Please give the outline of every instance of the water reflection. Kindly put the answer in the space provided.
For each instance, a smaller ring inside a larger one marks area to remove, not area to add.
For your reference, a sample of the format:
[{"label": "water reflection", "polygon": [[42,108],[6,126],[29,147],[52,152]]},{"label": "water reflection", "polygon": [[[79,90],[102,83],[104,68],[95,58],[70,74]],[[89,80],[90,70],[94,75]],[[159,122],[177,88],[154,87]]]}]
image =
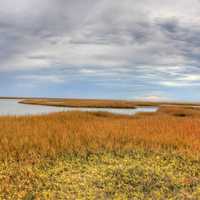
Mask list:
[{"label": "water reflection", "polygon": [[158,108],[156,107],[141,107],[134,109],[122,109],[102,108],[77,108],[63,107],[43,106],[37,105],[33,105],[21,104],[17,102],[20,100],[6,99],[0,99],[0,114],[1,116],[10,115],[18,115],[16,116],[24,115],[28,115],[45,114],[54,112],[69,111],[76,111],[74,110],[83,111],[92,111],[90,112],[99,111],[104,111],[118,114],[122,114],[131,115],[135,114],[139,112],[156,112]]}]

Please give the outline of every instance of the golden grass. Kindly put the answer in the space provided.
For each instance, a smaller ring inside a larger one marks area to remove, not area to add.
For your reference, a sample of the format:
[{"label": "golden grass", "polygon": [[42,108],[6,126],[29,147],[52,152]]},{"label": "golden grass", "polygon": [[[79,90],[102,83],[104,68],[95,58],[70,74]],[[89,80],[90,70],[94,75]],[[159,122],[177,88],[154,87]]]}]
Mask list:
[{"label": "golden grass", "polygon": [[[163,148],[170,151],[176,151],[182,153],[187,153],[193,155],[198,155],[200,148],[200,115],[198,110],[179,108],[166,108],[162,107],[157,113],[147,114],[139,114],[135,116],[124,116],[105,113],[88,113],[76,112],[56,113],[47,115],[37,116],[11,117],[0,117],[0,158],[5,161],[7,160],[36,162],[38,160],[45,157],[53,157],[62,154],[68,154],[88,155],[92,153],[104,152],[131,151],[138,148],[159,149]],[[184,113],[184,117],[178,113]]]},{"label": "golden grass", "polygon": [[37,116],[11,117],[0,117],[0,199],[39,199],[142,199],[200,199],[200,110],[192,108],[175,106],[177,107],[162,106],[157,113],[142,113],[132,116],[116,115],[104,112],[89,113],[77,112],[66,112]]},{"label": "golden grass", "polygon": [[79,99],[27,99],[20,102],[21,103],[28,104],[45,105],[54,106],[58,106],[77,107],[81,107],[98,108],[135,108],[136,104],[133,102],[129,101],[111,100],[97,100],[93,99],[89,100]]},{"label": "golden grass", "polygon": [[76,107],[80,107],[99,108],[134,108],[140,106],[151,106],[170,105],[180,105],[191,106],[195,104],[184,103],[168,102],[153,102],[137,101],[117,100],[111,100],[101,99],[103,100],[97,99],[59,99],[43,98],[39,98],[37,99],[27,99],[20,101],[20,103],[29,104],[41,105],[54,106],[59,106]]},{"label": "golden grass", "polygon": [[158,112],[164,114],[166,114],[179,117],[200,117],[200,107],[184,106],[161,106],[161,107]]}]

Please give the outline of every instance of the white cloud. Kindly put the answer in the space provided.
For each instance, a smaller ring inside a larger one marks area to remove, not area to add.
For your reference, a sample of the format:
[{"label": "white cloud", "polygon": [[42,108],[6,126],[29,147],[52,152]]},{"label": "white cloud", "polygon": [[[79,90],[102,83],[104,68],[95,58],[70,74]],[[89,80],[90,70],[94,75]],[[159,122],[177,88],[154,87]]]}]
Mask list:
[{"label": "white cloud", "polygon": [[145,101],[157,102],[162,101],[169,101],[170,99],[164,96],[156,95],[145,95],[147,96],[142,96],[136,99],[137,100],[142,101],[140,100]]},{"label": "white cloud", "polygon": [[183,76],[185,77],[179,78],[184,81],[190,81],[188,82],[195,81],[200,81],[200,74],[189,74],[187,75]]},{"label": "white cloud", "polygon": [[159,84],[163,86],[174,87],[185,87],[194,86],[192,87],[196,86],[200,86],[200,82],[195,82],[197,83],[192,82],[188,81],[190,82],[184,81],[163,81],[159,83]]},{"label": "white cloud", "polygon": [[40,82],[45,82],[50,83],[48,82],[55,83],[61,83],[65,82],[65,78],[63,76],[51,75],[30,75],[26,76],[18,76],[17,79],[22,80],[32,81],[37,83]]}]

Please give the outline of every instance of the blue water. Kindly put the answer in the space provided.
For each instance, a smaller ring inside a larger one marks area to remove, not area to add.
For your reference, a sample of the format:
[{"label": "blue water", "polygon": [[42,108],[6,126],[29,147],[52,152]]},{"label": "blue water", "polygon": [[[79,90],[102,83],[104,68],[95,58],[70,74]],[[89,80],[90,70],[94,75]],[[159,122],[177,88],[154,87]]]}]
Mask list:
[{"label": "blue water", "polygon": [[15,115],[19,116],[24,115],[31,115],[46,114],[54,112],[69,111],[89,111],[93,112],[98,111],[109,112],[118,114],[133,115],[140,112],[156,112],[158,109],[158,107],[139,107],[135,109],[122,109],[102,108],[77,108],[63,107],[43,106],[37,105],[33,105],[21,104],[17,102],[21,100],[7,99],[0,99],[0,116],[11,115]]}]

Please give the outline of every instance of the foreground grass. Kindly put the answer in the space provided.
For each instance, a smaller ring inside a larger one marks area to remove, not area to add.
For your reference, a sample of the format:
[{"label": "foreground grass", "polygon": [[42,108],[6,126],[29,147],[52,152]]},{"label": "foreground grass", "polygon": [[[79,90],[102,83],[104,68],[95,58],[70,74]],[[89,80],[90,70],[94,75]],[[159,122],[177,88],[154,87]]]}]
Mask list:
[{"label": "foreground grass", "polygon": [[[46,157],[53,157],[59,154],[73,154],[82,155],[94,153],[98,153],[102,151],[114,152],[120,150],[130,151],[137,147],[159,150],[157,149],[175,150],[183,155],[188,154],[194,156],[199,156],[200,146],[200,122],[199,111],[194,110],[178,110],[178,114],[173,108],[171,112],[161,111],[154,114],[140,114],[136,116],[123,116],[106,113],[86,113],[76,112],[58,113],[41,116],[9,117],[0,117],[0,160],[7,161],[5,160],[24,161],[35,162]],[[184,113],[184,117],[180,117],[180,113]]]},{"label": "foreground grass", "polygon": [[156,113],[148,114],[144,113],[133,116],[123,116],[106,113],[86,113],[76,112],[58,113],[41,116],[9,117],[0,117],[0,199],[24,199],[28,200],[35,199],[200,199],[200,114],[198,109],[191,108],[169,107],[163,107]]},{"label": "foreground grass", "polygon": [[62,156],[52,160],[44,160],[36,165],[25,164],[21,165],[15,163],[11,165],[7,164],[1,164],[1,168],[0,179],[1,183],[0,190],[0,197],[3,199],[88,199],[200,199],[200,160],[192,160],[175,154],[164,152],[156,152],[145,150],[137,150],[129,153],[118,153],[114,154],[110,153],[96,154],[91,155],[86,158],[74,156]]}]

